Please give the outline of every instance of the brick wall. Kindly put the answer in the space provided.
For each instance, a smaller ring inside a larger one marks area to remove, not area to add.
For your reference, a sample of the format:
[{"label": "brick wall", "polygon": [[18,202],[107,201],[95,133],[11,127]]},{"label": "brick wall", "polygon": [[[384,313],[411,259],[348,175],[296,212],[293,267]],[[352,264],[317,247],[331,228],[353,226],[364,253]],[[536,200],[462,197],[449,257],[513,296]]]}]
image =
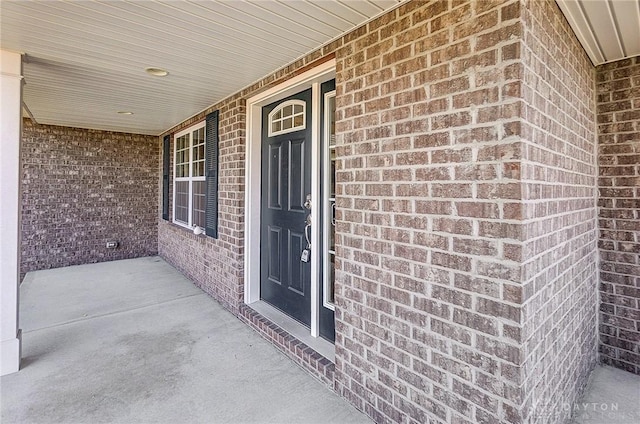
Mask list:
[{"label": "brick wall", "polygon": [[578,399],[597,360],[597,249],[595,88],[593,66],[555,3],[529,0],[523,3],[523,20],[525,27],[523,50],[523,83],[521,89],[524,103],[522,115],[525,119],[521,129],[523,147],[521,172],[523,199],[522,299],[523,387],[524,403],[522,413],[527,422],[564,422],[571,414],[571,406]]},{"label": "brick wall", "polygon": [[[247,322],[262,322],[260,317],[246,315],[242,306],[243,285],[245,98],[287,79],[331,54],[336,57],[337,119],[336,349],[335,374],[326,363],[307,361],[308,348],[298,346],[288,352],[333,378],[335,390],[378,422],[562,422],[571,411],[565,407],[578,397],[596,357],[597,271],[596,181],[594,73],[554,1],[411,1],[210,108],[221,110],[221,170],[220,240],[195,236],[183,228],[161,220],[159,230],[159,253]],[[285,351],[290,342],[267,322],[259,330]],[[170,130],[175,132],[203,119],[206,112]]]},{"label": "brick wall", "polygon": [[379,422],[493,422],[518,419],[520,402],[520,252],[522,241],[518,214],[522,196],[520,180],[521,141],[518,133],[522,104],[518,91],[522,26],[518,1],[504,2],[411,2],[346,38],[345,46],[337,52],[338,207],[337,246],[336,385],[340,393]]},{"label": "brick wall", "polygon": [[[22,234],[21,273],[43,269],[152,255],[157,254],[157,218],[159,153],[157,137],[35,124],[26,118],[23,123],[22,150]],[[118,249],[106,249],[106,242],[112,240],[120,242]]]},{"label": "brick wall", "polygon": [[[207,112],[220,109],[219,122],[219,220],[218,224],[219,238],[215,239],[203,235],[197,236],[190,231],[169,221],[161,220],[158,242],[158,253],[179,269],[200,287],[230,310],[236,313],[244,295],[243,276],[244,193],[245,111],[245,101],[238,95],[185,122],[170,131],[175,133],[204,120]],[[170,190],[170,219],[173,211],[173,157],[174,141],[172,137],[171,142]]]},{"label": "brick wall", "polygon": [[600,357],[602,362],[640,375],[640,56],[599,66],[597,70],[597,85],[599,148],[599,176],[600,277]]}]

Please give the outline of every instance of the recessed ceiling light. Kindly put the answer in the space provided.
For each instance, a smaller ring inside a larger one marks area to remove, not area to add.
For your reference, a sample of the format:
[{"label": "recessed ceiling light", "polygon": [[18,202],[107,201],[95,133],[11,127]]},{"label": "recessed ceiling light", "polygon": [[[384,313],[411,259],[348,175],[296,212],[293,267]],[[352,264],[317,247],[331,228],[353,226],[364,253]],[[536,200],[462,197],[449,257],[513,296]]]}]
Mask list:
[{"label": "recessed ceiling light", "polygon": [[145,69],[146,72],[151,75],[161,77],[167,76],[170,73],[164,69],[151,67]]},{"label": "recessed ceiling light", "polygon": [[133,115],[134,113],[130,111],[119,111],[116,113],[123,115]]}]

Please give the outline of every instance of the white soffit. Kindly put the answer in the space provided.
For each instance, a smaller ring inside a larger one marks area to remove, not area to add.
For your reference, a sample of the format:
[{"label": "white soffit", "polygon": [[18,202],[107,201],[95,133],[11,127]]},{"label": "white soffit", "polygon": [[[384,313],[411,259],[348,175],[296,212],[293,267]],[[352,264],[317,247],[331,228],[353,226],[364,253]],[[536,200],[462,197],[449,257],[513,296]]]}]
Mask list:
[{"label": "white soffit", "polygon": [[592,61],[596,65],[638,55],[640,55],[640,0],[556,0],[558,4]]},{"label": "white soffit", "polygon": [[[24,78],[24,104],[39,123],[156,135],[361,24],[395,7],[405,0],[311,0],[279,1],[275,0],[175,1],[46,1],[2,0],[0,4],[0,48],[25,53]],[[165,69],[170,73],[165,77],[153,77],[144,72],[149,66]],[[118,114],[117,111],[132,111],[133,115]]]}]

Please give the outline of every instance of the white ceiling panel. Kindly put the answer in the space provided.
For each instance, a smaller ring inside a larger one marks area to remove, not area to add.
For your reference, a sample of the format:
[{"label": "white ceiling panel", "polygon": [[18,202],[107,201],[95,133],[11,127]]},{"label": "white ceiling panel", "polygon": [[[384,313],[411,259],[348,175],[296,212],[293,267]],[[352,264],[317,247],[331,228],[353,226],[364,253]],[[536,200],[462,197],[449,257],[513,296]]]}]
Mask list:
[{"label": "white ceiling panel", "polygon": [[[405,1],[401,0],[220,0],[216,1],[134,0],[86,1],[0,0],[0,48],[25,53],[25,103],[37,121],[42,123],[152,134],[158,134],[281,67]],[[640,54],[640,0],[556,0],[595,64]],[[169,71],[168,77],[158,78],[144,73],[146,67],[159,67]],[[116,111],[131,111],[135,115],[118,115]]]},{"label": "white ceiling panel", "polygon": [[608,1],[583,1],[582,5],[590,24],[591,29],[605,58],[623,57],[624,53],[616,27],[617,26],[615,18],[612,13],[612,9]]},{"label": "white ceiling panel", "polygon": [[614,1],[610,3],[616,20],[618,32],[621,36],[625,56],[631,56],[635,54],[640,54],[640,1]]},{"label": "white ceiling panel", "polygon": [[595,65],[640,55],[640,0],[556,0],[567,19],[590,58]]},{"label": "white ceiling panel", "polygon": [[[25,104],[39,123],[151,134],[158,134],[274,71],[399,4],[405,0],[316,0],[276,1],[272,0],[174,1],[83,1],[1,0],[0,5],[0,48],[25,53]],[[164,68],[170,73],[167,77],[152,77],[144,72],[147,67]],[[132,111],[133,115],[118,115],[117,111]]]}]

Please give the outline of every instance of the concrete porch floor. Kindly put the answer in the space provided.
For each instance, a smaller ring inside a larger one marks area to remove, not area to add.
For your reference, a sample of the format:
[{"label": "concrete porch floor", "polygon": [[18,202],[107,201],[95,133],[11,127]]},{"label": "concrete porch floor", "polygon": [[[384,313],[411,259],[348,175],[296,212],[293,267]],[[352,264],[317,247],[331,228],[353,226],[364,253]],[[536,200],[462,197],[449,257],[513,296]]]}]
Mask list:
[{"label": "concrete porch floor", "polygon": [[640,376],[609,366],[598,366],[592,373],[587,387],[583,396],[573,407],[574,417],[571,424],[640,424]]},{"label": "concrete porch floor", "polygon": [[21,327],[23,331],[23,362],[21,371],[1,378],[1,423],[290,423],[370,423],[369,419],[296,365],[160,258],[152,257],[71,267],[29,273],[21,286]]},{"label": "concrete porch floor", "polygon": [[[23,363],[21,372],[0,379],[1,423],[283,423],[366,423],[371,421],[297,366],[160,258],[152,257],[71,267],[29,273],[21,286],[21,327],[23,331]],[[581,405],[574,409],[574,424],[616,424],[640,422],[640,377],[608,367],[597,367]]]}]

